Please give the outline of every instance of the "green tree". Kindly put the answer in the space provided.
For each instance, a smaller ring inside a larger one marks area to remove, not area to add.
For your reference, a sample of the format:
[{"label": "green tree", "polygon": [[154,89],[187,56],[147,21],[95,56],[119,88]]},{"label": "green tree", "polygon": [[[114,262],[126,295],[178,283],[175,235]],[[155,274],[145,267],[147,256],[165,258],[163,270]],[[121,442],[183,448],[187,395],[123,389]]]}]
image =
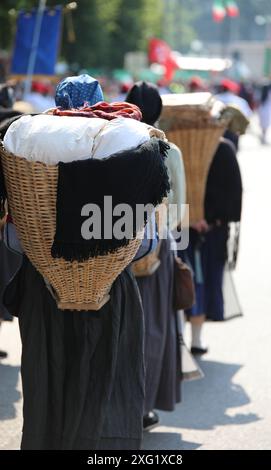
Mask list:
[{"label": "green tree", "polygon": [[101,66],[111,68],[122,67],[125,52],[140,50],[146,50],[148,37],[161,34],[162,6],[162,0],[109,0],[81,0],[78,4],[78,8],[73,15],[76,35],[76,43],[72,44],[67,44],[64,36],[63,45],[64,56],[71,62],[78,61],[82,67],[91,67]]},{"label": "green tree", "polygon": [[67,40],[67,23],[64,17],[64,27],[62,41],[62,47],[61,52],[64,58],[70,63],[77,63],[82,67],[99,66],[102,62],[103,56],[105,52],[106,35],[103,30],[101,21],[98,14],[100,0],[81,0],[78,3],[78,8],[72,13],[76,39],[74,43],[69,43]]},{"label": "green tree", "polygon": [[200,8],[198,0],[163,0],[163,37],[170,45],[174,49],[182,51],[188,48],[192,40],[197,37],[197,33],[194,24],[200,10]]},{"label": "green tree", "polygon": [[119,6],[118,13],[116,19],[115,28],[111,33],[109,37],[110,41],[110,53],[109,62],[112,67],[118,67],[122,66],[124,54],[129,51],[134,51],[139,49],[142,32],[141,18],[140,14],[143,6],[143,0],[121,0]]},{"label": "green tree", "polygon": [[138,43],[139,50],[143,51],[147,49],[147,45],[148,41],[151,37],[162,37],[163,33],[163,26],[162,28],[163,20],[163,0],[143,0],[139,18],[141,29],[141,34]]},{"label": "green tree", "polygon": [[[147,44],[150,37],[155,36],[168,39],[171,46],[178,49],[188,44],[195,34],[191,26],[192,19],[194,15],[186,5],[187,1],[181,0],[77,0],[78,8],[72,12],[73,23],[76,37],[76,41],[72,44],[68,40],[67,30],[70,26],[64,13],[62,39],[61,56],[70,63],[78,64],[79,68],[96,67],[104,67],[111,68],[122,67],[125,53],[138,50],[147,51]],[[0,13],[0,48],[11,49],[12,37],[10,25],[11,17],[8,12],[12,8],[31,8],[38,5],[38,0],[20,0],[16,2],[9,0],[1,0]],[[58,0],[46,0],[49,6],[56,4]],[[172,6],[169,10],[167,6],[168,2]]]},{"label": "green tree", "polygon": [[[38,6],[38,0],[16,0],[18,1],[11,0],[1,0],[0,7],[0,49],[9,50],[11,49],[14,36],[16,29],[16,14],[19,10],[24,9],[28,10]],[[55,0],[47,0],[47,5],[51,6],[56,4]]]}]

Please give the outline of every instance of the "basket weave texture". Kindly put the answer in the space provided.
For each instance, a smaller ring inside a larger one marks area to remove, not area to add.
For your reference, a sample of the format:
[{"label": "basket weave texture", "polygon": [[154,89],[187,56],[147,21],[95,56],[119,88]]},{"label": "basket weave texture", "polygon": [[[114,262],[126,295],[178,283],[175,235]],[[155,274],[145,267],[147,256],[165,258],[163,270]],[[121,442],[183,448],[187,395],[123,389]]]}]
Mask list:
[{"label": "basket weave texture", "polygon": [[132,260],[141,242],[141,239],[134,239],[126,246],[119,249],[115,253],[96,257],[83,262],[68,262],[63,259],[55,259],[50,255],[56,226],[56,204],[58,173],[58,165],[46,165],[40,162],[31,162],[25,159],[11,154],[1,148],[0,153],[8,196],[9,208],[25,253],[32,263],[50,285],[54,293],[59,308],[73,310],[97,310],[108,301],[112,284],[117,277]]}]

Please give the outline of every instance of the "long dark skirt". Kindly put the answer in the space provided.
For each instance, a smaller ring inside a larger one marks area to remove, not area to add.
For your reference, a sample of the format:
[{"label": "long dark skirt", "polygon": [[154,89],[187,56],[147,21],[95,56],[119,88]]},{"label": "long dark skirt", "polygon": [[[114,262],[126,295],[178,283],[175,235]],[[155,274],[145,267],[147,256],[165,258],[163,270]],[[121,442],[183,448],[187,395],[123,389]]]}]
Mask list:
[{"label": "long dark skirt", "polygon": [[141,441],[144,393],[143,342],[143,313],[136,283],[129,270],[124,271],[117,279],[112,287],[110,300],[99,312],[62,311],[58,309],[41,276],[25,257],[22,269],[5,292],[5,303],[12,313],[19,312],[19,323],[22,342],[22,364],[21,368],[24,402],[23,412],[24,418],[23,433],[21,449],[139,449]]},{"label": "long dark skirt", "polygon": [[157,271],[150,276],[142,277],[138,277],[137,280],[142,299],[145,322],[145,363],[146,369],[145,392],[145,414],[155,408],[166,411],[172,411],[176,403],[180,402],[180,398],[181,386],[180,382],[181,372],[181,366],[177,335],[177,318],[176,311],[172,308],[173,298],[173,251],[170,250],[170,240],[162,240],[159,256],[161,263]]}]

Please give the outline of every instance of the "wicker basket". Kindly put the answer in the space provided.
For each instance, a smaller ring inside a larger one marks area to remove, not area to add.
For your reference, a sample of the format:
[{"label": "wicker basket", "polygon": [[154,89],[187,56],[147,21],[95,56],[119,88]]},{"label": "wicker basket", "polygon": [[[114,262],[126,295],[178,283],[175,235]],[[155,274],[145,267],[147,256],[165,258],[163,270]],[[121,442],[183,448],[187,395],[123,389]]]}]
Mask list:
[{"label": "wicker basket", "polygon": [[210,112],[214,103],[214,99],[210,93],[200,93],[198,94],[168,95],[163,95],[163,110],[160,122],[160,126],[164,131],[169,141],[174,143],[181,149],[184,161],[187,191],[187,204],[189,204],[189,221],[190,225],[204,218],[204,199],[206,182],[208,174],[209,167],[219,142],[219,139],[223,134],[227,126],[227,120],[216,120],[211,117]]},{"label": "wicker basket", "polygon": [[225,125],[202,128],[187,128],[170,131],[167,132],[167,137],[169,141],[174,143],[181,149],[185,168],[186,184],[186,201],[189,206],[189,221],[190,225],[204,218],[204,202],[205,188],[210,164],[219,142],[219,138],[223,135],[225,129]]},{"label": "wicker basket", "polygon": [[9,206],[21,243],[26,254],[32,263],[51,287],[59,308],[71,310],[99,310],[109,299],[109,294],[112,284],[117,277],[132,260],[141,242],[141,239],[133,239],[130,243],[113,254],[92,258],[83,262],[68,262],[63,259],[55,259],[50,255],[56,226],[56,201],[58,174],[58,165],[49,166],[39,162],[31,162],[19,157],[10,154],[1,148],[0,152],[7,190]]}]

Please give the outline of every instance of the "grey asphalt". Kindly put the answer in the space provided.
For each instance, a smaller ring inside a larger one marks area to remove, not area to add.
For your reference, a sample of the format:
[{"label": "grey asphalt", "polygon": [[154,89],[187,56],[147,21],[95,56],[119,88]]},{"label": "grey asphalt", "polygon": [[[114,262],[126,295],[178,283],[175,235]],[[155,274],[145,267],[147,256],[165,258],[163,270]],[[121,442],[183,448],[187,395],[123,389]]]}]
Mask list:
[{"label": "grey asphalt", "polygon": [[[239,262],[234,277],[244,316],[222,323],[206,323],[204,333],[204,339],[209,348],[209,353],[200,361],[200,365],[205,374],[204,379],[192,382],[186,382],[183,387],[183,400],[173,413],[160,413],[161,421],[160,425],[150,432],[144,434],[143,449],[179,449],[271,449],[271,255],[270,235],[271,231],[270,203],[271,199],[271,146],[260,146],[257,127],[255,123],[248,134],[242,138],[239,158],[244,182],[244,201]],[[22,423],[22,397],[20,375],[20,342],[17,324],[5,322],[0,333],[0,347],[9,351],[9,358],[0,362],[0,449],[19,449]],[[186,328],[187,340],[189,345],[189,328]]]}]

